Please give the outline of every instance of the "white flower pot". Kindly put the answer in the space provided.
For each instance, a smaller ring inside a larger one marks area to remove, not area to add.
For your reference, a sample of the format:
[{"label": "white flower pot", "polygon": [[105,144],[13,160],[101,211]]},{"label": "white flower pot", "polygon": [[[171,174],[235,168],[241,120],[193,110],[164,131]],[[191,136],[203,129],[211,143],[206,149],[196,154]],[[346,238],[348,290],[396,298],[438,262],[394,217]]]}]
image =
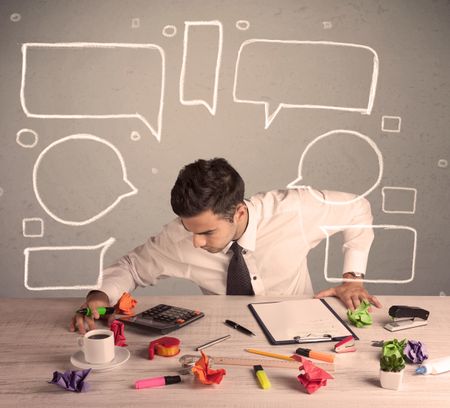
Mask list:
[{"label": "white flower pot", "polygon": [[404,370],[402,370],[398,372],[389,372],[381,370],[380,371],[380,383],[382,388],[394,390],[399,390],[402,384],[403,378],[403,374]]}]

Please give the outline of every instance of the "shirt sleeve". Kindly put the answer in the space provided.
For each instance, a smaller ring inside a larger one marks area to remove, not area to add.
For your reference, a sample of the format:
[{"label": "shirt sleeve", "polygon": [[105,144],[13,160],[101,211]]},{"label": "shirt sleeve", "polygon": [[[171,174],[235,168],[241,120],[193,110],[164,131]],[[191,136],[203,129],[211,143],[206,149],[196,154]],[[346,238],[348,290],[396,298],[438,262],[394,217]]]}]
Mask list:
[{"label": "shirt sleeve", "polygon": [[111,304],[115,304],[124,292],[131,292],[139,286],[143,287],[156,284],[159,278],[170,276],[177,276],[182,275],[189,266],[183,263],[177,240],[183,239],[184,233],[178,229],[177,220],[176,220],[165,226],[159,234],[151,237],[143,244],[137,247],[126,255],[122,257],[114,264],[106,268],[103,272],[103,281],[99,289],[107,294]]},{"label": "shirt sleeve", "polygon": [[311,190],[299,190],[301,214],[303,231],[307,242],[312,248],[325,238],[339,232],[343,232],[343,246],[344,260],[342,273],[350,272],[365,273],[370,249],[374,236],[372,225],[373,219],[370,204],[365,198],[359,198],[355,195],[351,194],[325,190],[321,191]]}]

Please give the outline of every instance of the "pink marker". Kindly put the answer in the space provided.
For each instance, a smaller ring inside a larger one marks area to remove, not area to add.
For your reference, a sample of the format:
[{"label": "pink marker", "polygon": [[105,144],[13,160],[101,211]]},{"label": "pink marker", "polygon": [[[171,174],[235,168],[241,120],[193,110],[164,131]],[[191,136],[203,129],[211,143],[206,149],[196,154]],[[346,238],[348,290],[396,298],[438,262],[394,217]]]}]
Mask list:
[{"label": "pink marker", "polygon": [[137,389],[150,388],[159,387],[172,384],[180,383],[181,382],[181,378],[178,374],[177,376],[170,376],[156,377],[139,380],[135,382],[135,388]]}]

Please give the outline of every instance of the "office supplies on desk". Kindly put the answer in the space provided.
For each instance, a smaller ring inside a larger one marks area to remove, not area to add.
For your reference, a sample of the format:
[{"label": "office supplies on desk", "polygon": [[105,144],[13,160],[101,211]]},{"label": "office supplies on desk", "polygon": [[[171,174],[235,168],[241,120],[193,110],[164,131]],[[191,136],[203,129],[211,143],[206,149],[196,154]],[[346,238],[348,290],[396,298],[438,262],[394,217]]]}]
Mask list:
[{"label": "office supplies on desk", "polygon": [[326,301],[322,299],[299,299],[275,302],[253,303],[248,305],[258,323],[261,327],[270,343],[276,345],[333,341],[339,341],[350,335],[358,341],[358,337],[349,327],[336,313]]},{"label": "office supplies on desk", "polygon": [[[97,312],[98,312],[100,316],[109,314],[113,314],[115,312],[115,308],[113,307],[101,307],[97,308]],[[78,310],[75,312],[89,317],[92,316],[92,310],[89,308],[82,308]]]},{"label": "office supplies on desk", "polygon": [[225,320],[225,324],[243,333],[248,335],[255,336],[255,334],[248,329],[230,320]]},{"label": "office supplies on desk", "polygon": [[135,382],[135,388],[137,389],[150,388],[159,387],[167,385],[176,384],[181,382],[181,377],[178,375],[174,376],[170,376],[156,377],[139,380]]},{"label": "office supplies on desk", "polygon": [[[236,357],[214,356],[208,356],[211,365],[217,364],[247,367],[257,365],[262,365],[265,367],[299,369],[299,362],[294,359],[290,360],[268,359],[257,359]],[[183,374],[190,370],[198,359],[198,355],[191,355],[187,354],[180,357],[179,362],[180,362]],[[316,363],[317,366],[326,367],[327,370],[334,371],[334,366],[327,363]]]},{"label": "office supplies on desk", "polygon": [[293,360],[292,357],[285,355],[264,351],[259,350],[250,348],[244,350],[247,351],[247,352],[274,358],[278,359],[287,360]]},{"label": "office supplies on desk", "polygon": [[201,345],[196,348],[196,351],[199,351],[214,345],[219,343],[231,337],[231,335],[229,334],[225,336],[223,336],[214,340],[212,340],[206,343]]},{"label": "office supplies on desk", "polygon": [[146,328],[164,334],[181,328],[205,316],[203,312],[164,304],[160,304],[133,316],[122,317],[118,319],[126,324],[137,326],[142,328]]},{"label": "office supplies on desk", "polygon": [[271,384],[268,378],[266,373],[261,365],[255,365],[253,366],[254,372],[261,386],[261,388],[265,389],[269,389],[271,386]]},{"label": "office supplies on desk", "polygon": [[148,352],[149,359],[152,360],[155,353],[160,356],[169,357],[177,355],[180,351],[180,341],[178,338],[170,337],[164,337],[154,340],[149,343]]},{"label": "office supplies on desk", "polygon": [[338,353],[356,352],[355,341],[353,337],[353,336],[348,336],[334,345],[334,350],[337,354]]},{"label": "office supplies on desk", "polygon": [[448,357],[444,357],[427,361],[428,362],[424,363],[416,369],[416,373],[424,375],[433,374],[440,374],[445,372],[450,371],[450,356],[446,356]]},{"label": "office supplies on desk", "polygon": [[401,305],[394,305],[389,308],[389,315],[393,321],[384,326],[384,328],[390,331],[397,331],[427,325],[427,320],[429,316],[429,311],[418,307],[405,306]]},{"label": "office supplies on desk", "polygon": [[310,349],[306,348],[297,348],[296,353],[297,354],[306,357],[323,361],[330,363],[334,363],[334,356],[330,354],[314,351]]}]

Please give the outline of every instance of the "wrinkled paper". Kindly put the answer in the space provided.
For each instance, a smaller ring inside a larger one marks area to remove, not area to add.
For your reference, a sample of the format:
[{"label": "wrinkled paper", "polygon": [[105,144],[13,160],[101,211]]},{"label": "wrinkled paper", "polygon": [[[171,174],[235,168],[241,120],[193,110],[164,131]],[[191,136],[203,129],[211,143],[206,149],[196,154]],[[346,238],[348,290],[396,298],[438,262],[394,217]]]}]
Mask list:
[{"label": "wrinkled paper", "polygon": [[192,369],[192,371],[202,384],[208,384],[206,385],[214,384],[218,384],[222,381],[223,377],[226,373],[226,369],[211,369],[209,366],[209,361],[208,356],[201,351],[201,358],[197,361]]},{"label": "wrinkled paper", "polygon": [[114,342],[115,346],[125,347],[127,346],[126,342],[126,338],[124,334],[124,323],[117,320],[114,320],[110,326],[110,330],[113,331],[114,335]]},{"label": "wrinkled paper", "polygon": [[53,379],[47,383],[54,384],[68,391],[79,392],[85,392],[89,390],[89,385],[85,382],[84,382],[89,373],[90,373],[91,369],[84,369],[86,370],[67,371],[63,373],[56,371],[53,374]]},{"label": "wrinkled paper", "polygon": [[359,306],[354,311],[348,310],[347,312],[347,316],[350,322],[357,327],[360,328],[368,326],[372,324],[372,318],[368,311],[371,304],[364,299]]}]

